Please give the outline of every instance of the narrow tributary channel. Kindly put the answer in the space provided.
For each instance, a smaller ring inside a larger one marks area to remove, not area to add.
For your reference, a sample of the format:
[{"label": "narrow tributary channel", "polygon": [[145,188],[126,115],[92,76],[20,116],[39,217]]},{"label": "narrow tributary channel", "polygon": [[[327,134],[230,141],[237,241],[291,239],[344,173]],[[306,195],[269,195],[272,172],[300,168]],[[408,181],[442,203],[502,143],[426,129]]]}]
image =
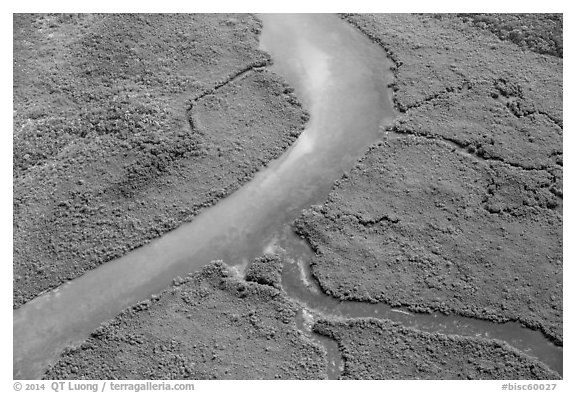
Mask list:
[{"label": "narrow tributary channel", "polygon": [[[31,301],[14,311],[14,379],[40,378],[48,365],[56,360],[66,346],[81,342],[104,321],[112,318],[126,308],[168,287],[174,277],[196,271],[212,260],[220,259],[231,265],[244,264],[261,255],[272,240],[281,238],[302,209],[324,201],[335,181],[380,137],[379,126],[392,120],[394,113],[389,84],[392,80],[391,64],[382,49],[336,16],[320,14],[308,15],[283,15],[262,15],[264,23],[261,39],[262,48],[271,54],[274,61],[273,70],[281,75],[292,85],[311,115],[309,124],[293,146],[280,158],[272,162],[251,181],[232,195],[198,216],[191,222],[116,260],[107,263]],[[289,274],[284,283],[290,295],[311,307],[350,317],[372,315],[377,312],[364,309],[377,306],[358,303],[343,305],[300,285],[298,276]],[[427,330],[430,315],[406,314],[390,311],[387,315],[394,320]],[[462,325],[477,323],[467,318],[451,317],[461,325],[452,330],[459,333]],[[500,330],[502,325],[485,322],[482,332]],[[333,355],[333,376],[342,366]],[[492,336],[504,339],[522,329],[514,324],[510,335]],[[539,333],[533,332],[537,343],[548,343]],[[429,330],[444,329],[441,324],[437,324]],[[294,260],[302,259],[302,255],[294,255]]]},{"label": "narrow tributary channel", "polygon": [[[534,357],[562,375],[563,369],[563,348],[553,344],[540,332],[524,327],[519,322],[496,323],[490,321],[445,314],[435,312],[429,313],[414,313],[404,308],[394,307],[381,303],[375,303],[351,301],[344,301],[328,296],[322,291],[310,270],[310,263],[314,254],[305,241],[296,236],[292,231],[287,230],[272,242],[267,250],[283,256],[285,261],[282,278],[282,287],[289,297],[301,305],[310,318],[318,319],[323,318],[333,319],[368,318],[385,319],[394,321],[408,327],[427,332],[502,340],[524,353]],[[330,364],[329,375],[333,376],[338,370],[333,365],[338,364],[342,369],[340,354],[331,349],[331,344],[327,344],[316,335],[315,337],[326,346]],[[309,326],[305,326],[309,335],[311,330]],[[310,320],[307,325],[314,324]]]},{"label": "narrow tributary channel", "polygon": [[295,143],[284,155],[257,174],[254,179],[232,195],[198,216],[191,222],[116,260],[108,262],[76,279],[31,301],[14,311],[14,378],[39,378],[48,364],[54,361],[65,347],[83,340],[104,321],[112,318],[126,308],[168,287],[174,278],[198,270],[211,260],[220,259],[230,264],[245,263],[260,255],[272,236],[295,219],[302,209],[324,200],[335,180],[361,156],[368,146],[378,139],[380,123],[393,117],[391,94],[386,85],[391,82],[390,63],[382,50],[340,19],[332,15],[263,15],[264,25],[261,37],[262,48],[272,55],[274,62],[273,70],[285,77],[310,113],[311,118],[306,128]]}]

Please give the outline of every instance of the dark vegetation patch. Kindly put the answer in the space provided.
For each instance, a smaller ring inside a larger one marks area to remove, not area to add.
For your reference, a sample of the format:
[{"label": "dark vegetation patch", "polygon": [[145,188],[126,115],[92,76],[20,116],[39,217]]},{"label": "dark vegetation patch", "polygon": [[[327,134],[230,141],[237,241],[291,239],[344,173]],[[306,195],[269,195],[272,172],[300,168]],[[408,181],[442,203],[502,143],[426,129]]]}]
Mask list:
[{"label": "dark vegetation patch", "polygon": [[265,255],[254,260],[247,270],[245,276],[246,280],[256,282],[263,285],[268,285],[280,289],[281,279],[281,275],[283,267],[283,263],[281,257],[274,255]]},{"label": "dark vegetation patch", "polygon": [[458,14],[458,17],[462,18],[465,23],[469,23],[478,28],[490,31],[503,40],[512,42],[521,48],[530,50],[537,53],[555,56],[563,58],[563,14],[547,14],[543,13],[533,14],[521,14],[499,13],[497,14]]}]

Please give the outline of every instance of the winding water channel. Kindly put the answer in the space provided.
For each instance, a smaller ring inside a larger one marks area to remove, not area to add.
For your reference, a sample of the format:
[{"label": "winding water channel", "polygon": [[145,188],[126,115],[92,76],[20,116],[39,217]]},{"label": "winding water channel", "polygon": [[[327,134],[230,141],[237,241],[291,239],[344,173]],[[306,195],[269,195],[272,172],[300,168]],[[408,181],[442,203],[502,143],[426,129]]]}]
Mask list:
[{"label": "winding water channel", "polygon": [[[386,86],[392,81],[391,64],[382,49],[335,16],[322,14],[306,15],[261,15],[264,22],[260,45],[275,59],[272,69],[288,81],[311,114],[310,122],[295,144],[280,158],[272,162],[241,189],[215,206],[206,210],[192,221],[117,260],[109,262],[33,300],[14,311],[14,379],[40,378],[48,365],[55,360],[65,347],[83,340],[104,321],[112,318],[126,308],[168,287],[176,276],[198,270],[208,262],[219,258],[230,265],[244,264],[261,255],[274,241],[296,262],[287,265],[283,285],[289,295],[307,307],[298,323],[304,326],[308,310],[345,317],[376,316],[388,318],[423,330],[500,338],[536,356],[553,368],[561,371],[562,349],[551,344],[539,333],[523,328],[519,324],[502,325],[465,318],[414,314],[384,306],[349,302],[341,303],[324,295],[315,286],[303,284],[307,278],[306,261],[311,252],[297,237],[290,235],[290,225],[303,208],[324,201],[334,182],[380,137],[379,125],[392,121],[394,114],[390,89]],[[331,376],[336,377],[341,365],[330,343],[326,343],[332,364]]]},{"label": "winding water channel", "polygon": [[[428,314],[412,312],[404,308],[392,307],[386,304],[338,300],[323,293],[310,270],[310,262],[313,256],[313,252],[306,243],[291,231],[286,230],[268,248],[283,256],[287,262],[284,266],[282,278],[282,287],[291,299],[300,304],[312,319],[329,318],[335,319],[358,318],[371,318],[392,320],[405,326],[426,332],[494,339],[504,341],[524,353],[536,358],[561,375],[563,371],[563,348],[552,343],[540,332],[527,328],[516,322],[498,323],[483,320],[433,312]],[[340,354],[332,349],[333,345],[312,334],[308,325],[309,334],[322,342],[327,349],[329,360],[329,374],[335,377],[342,368]]]}]

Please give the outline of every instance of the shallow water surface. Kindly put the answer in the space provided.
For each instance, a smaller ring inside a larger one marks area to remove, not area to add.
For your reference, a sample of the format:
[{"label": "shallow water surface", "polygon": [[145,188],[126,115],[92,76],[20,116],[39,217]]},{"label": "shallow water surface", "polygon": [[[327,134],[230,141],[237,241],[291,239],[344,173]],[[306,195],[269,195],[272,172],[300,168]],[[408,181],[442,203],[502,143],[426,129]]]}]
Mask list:
[{"label": "shallow water surface", "polygon": [[231,265],[245,265],[268,250],[281,249],[293,263],[286,265],[282,284],[289,295],[305,307],[297,322],[302,330],[326,348],[329,358],[329,377],[336,378],[342,369],[342,360],[333,340],[310,333],[308,317],[331,316],[344,318],[363,317],[385,318],[425,331],[501,339],[548,364],[554,370],[562,372],[562,348],[553,345],[540,333],[523,327],[516,323],[501,324],[442,314],[415,314],[403,309],[394,309],[386,305],[339,301],[322,294],[308,270],[311,250],[291,232],[290,225],[303,209],[325,200],[334,182],[359,159],[369,146],[381,138],[379,126],[391,121],[394,115],[389,84],[392,80],[391,64],[382,49],[335,16],[322,14],[306,15],[262,15],[264,23],[261,39],[261,47],[272,55],[274,62],[272,69],[285,77],[311,114],[309,124],[295,143],[284,155],[257,174],[254,179],[229,197],[203,212],[192,221],[117,260],[109,262],[60,287],[33,300],[14,312],[14,379],[40,378],[48,365],[56,360],[65,347],[82,341],[104,321],[112,318],[126,308],[168,287],[176,276],[196,271],[212,260],[220,259]]},{"label": "shallow water surface", "polygon": [[14,379],[40,378],[48,365],[55,360],[65,347],[86,339],[91,331],[126,308],[169,286],[174,277],[198,270],[211,260],[221,259],[230,264],[246,263],[261,254],[271,239],[294,220],[302,209],[324,200],[333,184],[363,153],[379,137],[379,125],[393,118],[391,91],[386,87],[392,80],[389,61],[383,50],[335,16],[322,14],[306,15],[283,15],[262,15],[264,23],[261,39],[262,48],[270,53],[274,60],[273,70],[285,77],[310,112],[311,118],[305,130],[295,143],[284,155],[257,174],[253,180],[232,195],[198,216],[191,222],[116,260],[107,263],[31,301],[14,311]]},{"label": "shallow water surface", "polygon": [[[286,230],[275,240],[269,250],[284,255],[287,262],[284,267],[282,279],[282,286],[289,296],[315,315],[316,318],[365,318],[388,319],[409,327],[427,332],[502,340],[526,354],[536,358],[562,375],[563,369],[563,348],[553,344],[540,332],[527,328],[516,322],[498,323],[477,319],[439,313],[415,313],[403,308],[394,307],[381,303],[375,303],[338,300],[323,293],[310,271],[310,262],[313,257],[313,252],[304,241],[295,235],[292,231]],[[333,352],[328,351],[328,355],[335,356]]]}]

